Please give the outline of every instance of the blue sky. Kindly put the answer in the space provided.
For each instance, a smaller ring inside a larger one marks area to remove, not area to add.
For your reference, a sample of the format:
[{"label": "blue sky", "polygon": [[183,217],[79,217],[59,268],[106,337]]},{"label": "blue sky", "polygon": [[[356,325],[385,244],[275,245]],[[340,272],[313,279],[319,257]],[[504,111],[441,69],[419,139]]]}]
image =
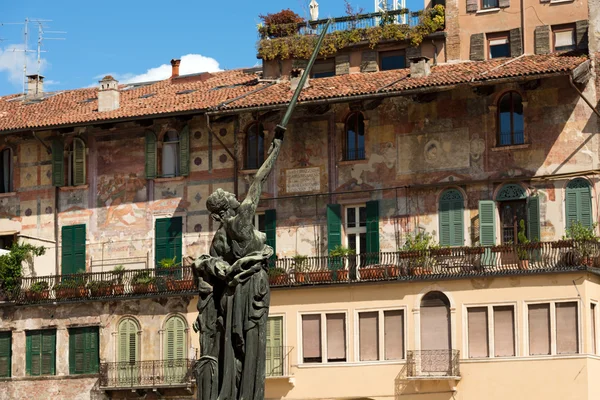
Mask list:
[{"label": "blue sky", "polygon": [[[150,80],[155,77],[164,78],[172,58],[182,58],[181,73],[248,67],[257,64],[256,51],[258,15],[290,8],[303,16],[308,16],[308,0],[214,1],[203,0],[170,2],[150,0],[104,0],[97,2],[66,0],[29,0],[25,1],[7,0],[0,3],[0,23],[23,22],[26,17],[53,20],[48,22],[46,30],[68,32],[64,34],[46,34],[45,37],[63,37],[67,40],[47,40],[43,42],[42,73],[46,78],[45,91],[91,86],[109,72],[123,82],[130,80]],[[0,96],[22,91],[23,52],[13,51],[23,49],[23,25],[0,24]],[[344,15],[344,0],[318,0],[321,18]],[[355,8],[363,7],[365,12],[374,11],[374,0],[350,0]],[[30,22],[29,49],[35,49],[37,38],[37,25]],[[28,73],[36,73],[35,54],[28,52]],[[422,7],[422,1],[408,0],[408,7],[414,10]]]}]

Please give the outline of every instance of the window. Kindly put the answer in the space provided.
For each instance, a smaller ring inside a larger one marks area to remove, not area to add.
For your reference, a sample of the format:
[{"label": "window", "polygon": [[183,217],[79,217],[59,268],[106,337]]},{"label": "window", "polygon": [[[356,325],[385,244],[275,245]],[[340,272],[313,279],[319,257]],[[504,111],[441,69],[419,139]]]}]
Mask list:
[{"label": "window", "polygon": [[92,374],[98,372],[99,364],[99,327],[87,327],[79,328],[69,329],[69,366],[70,374]]},{"label": "window", "polygon": [[439,215],[440,233],[439,244],[445,246],[464,246],[464,231],[463,227],[464,211],[464,202],[462,194],[457,189],[451,189],[443,192],[440,198],[439,207]]},{"label": "window", "polygon": [[393,51],[383,52],[379,53],[380,65],[380,70],[390,70],[401,69],[406,68],[406,62],[405,53],[402,49],[398,51]]},{"label": "window", "polygon": [[55,362],[56,340],[56,330],[50,330],[26,331],[26,373],[30,376],[55,375]]},{"label": "window", "polygon": [[350,249],[355,250],[356,254],[366,253],[367,242],[367,214],[365,206],[352,206],[350,207],[346,207],[346,223],[345,228],[347,243],[347,247]]},{"label": "window", "polygon": [[272,208],[271,210],[267,210],[263,213],[259,213],[255,214],[254,221],[254,225],[255,229],[266,234],[266,244],[272,247],[275,252],[276,248],[276,210]]},{"label": "window", "polygon": [[[174,274],[172,272],[161,270],[161,262],[164,260],[174,260],[174,265],[180,265],[182,261],[182,241],[183,217],[174,217],[172,218],[166,218],[156,219],[155,224],[155,264],[158,269],[158,274]],[[181,280],[181,270],[177,270],[174,277]]]},{"label": "window", "polygon": [[359,334],[359,361],[392,360],[404,359],[404,314],[403,310],[383,310],[378,311],[358,312]]},{"label": "window", "polygon": [[175,177],[180,175],[179,167],[180,163],[179,158],[179,135],[175,130],[171,130],[166,132],[163,138],[162,157],[162,177]]},{"label": "window", "polygon": [[85,223],[80,225],[62,226],[62,274],[64,275],[78,273],[86,270],[86,227]]},{"label": "window", "polygon": [[[591,303],[590,306],[591,317],[590,321],[591,333],[591,353],[593,354],[597,354],[597,336],[596,327],[597,323],[596,308],[596,303]],[[0,377],[1,375],[1,369],[0,371]]]},{"label": "window", "polygon": [[469,358],[506,357],[510,357],[515,356],[515,313],[514,306],[510,305],[506,306],[493,306],[471,307],[467,308],[467,334],[468,340]]},{"label": "window", "polygon": [[311,73],[311,78],[320,78],[331,77],[336,75],[335,66],[335,62],[332,58],[332,60],[328,60],[318,61],[313,65]]},{"label": "window", "polygon": [[9,332],[0,332],[0,378],[4,378],[11,377],[12,351],[12,332],[8,331]]},{"label": "window", "polygon": [[592,203],[591,186],[589,182],[582,178],[576,178],[569,182],[566,188],[565,202],[566,214],[566,228],[568,229],[573,223],[578,222],[587,227],[593,227],[592,208]]},{"label": "window", "polygon": [[486,9],[490,9],[497,8],[499,7],[499,3],[498,0],[482,0],[481,3],[481,9],[485,10]]},{"label": "window", "polygon": [[129,363],[138,361],[138,336],[139,332],[137,322],[131,318],[125,318],[119,323],[118,334],[118,354],[117,358],[119,362],[127,362]]},{"label": "window", "polygon": [[187,355],[186,325],[183,319],[179,316],[172,316],[166,321],[165,328],[164,351],[164,360],[174,360],[185,359]]},{"label": "window", "polygon": [[510,57],[511,54],[510,49],[509,35],[507,31],[502,33],[487,34],[488,48],[489,48],[488,57],[489,59]]},{"label": "window", "polygon": [[9,250],[12,246],[16,239],[16,234],[12,234],[10,235],[1,235],[0,238],[0,249],[5,249]]},{"label": "window", "polygon": [[365,159],[365,133],[364,118],[360,111],[352,114],[347,118],[345,128],[345,141],[344,160],[361,160]]},{"label": "window", "polygon": [[524,123],[522,98],[519,93],[510,91],[502,96],[498,104],[498,135],[499,133],[498,143],[500,146],[524,144]]},{"label": "window", "polygon": [[68,184],[71,186],[78,186],[86,184],[86,150],[85,143],[79,138],[74,138],[71,148],[69,152],[68,175],[69,179]]},{"label": "window", "polygon": [[575,30],[575,25],[561,25],[552,27],[554,51],[571,51],[577,49]]},{"label": "window", "polygon": [[264,128],[262,124],[258,122],[254,122],[247,128],[245,141],[246,151],[246,162],[245,167],[250,170],[257,169],[261,166],[264,161]]},{"label": "window", "polygon": [[346,317],[344,313],[330,313],[326,314],[311,314],[302,316],[302,347],[303,345],[302,358],[304,363],[318,363],[325,362],[329,363],[342,362],[346,362]]},{"label": "window", "polygon": [[254,228],[259,231],[265,233],[265,214],[263,213],[256,213],[254,217]]},{"label": "window", "polygon": [[283,376],[285,371],[284,370],[283,327],[283,317],[279,316],[274,317],[269,317],[267,322],[266,343],[266,376]]},{"label": "window", "polygon": [[13,191],[13,169],[12,152],[10,148],[6,148],[0,151],[0,193],[9,193]]},{"label": "window", "polygon": [[[529,355],[535,355],[566,354],[575,354],[579,353],[579,340],[578,319],[577,302],[551,302],[553,303],[531,304],[528,307],[529,345]],[[552,326],[556,326],[553,332],[551,329]]]}]

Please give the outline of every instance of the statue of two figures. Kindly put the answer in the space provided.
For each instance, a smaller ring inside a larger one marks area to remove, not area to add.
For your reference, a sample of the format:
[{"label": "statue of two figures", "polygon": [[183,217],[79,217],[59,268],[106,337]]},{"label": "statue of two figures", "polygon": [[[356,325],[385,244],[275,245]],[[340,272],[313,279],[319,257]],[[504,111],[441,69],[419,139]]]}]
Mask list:
[{"label": "statue of two figures", "polygon": [[199,298],[197,306],[199,313],[193,328],[200,334],[201,357],[196,365],[195,372],[199,400],[264,400],[264,390],[266,350],[266,332],[270,295],[267,270],[269,260],[273,254],[273,249],[266,244],[266,235],[254,228],[254,216],[264,184],[279,154],[282,140],[274,139],[267,158],[257,173],[245,199],[241,204],[233,194],[218,189],[207,198],[207,208],[213,218],[219,225],[212,242],[209,255],[202,255],[193,262],[194,273],[198,282]]}]

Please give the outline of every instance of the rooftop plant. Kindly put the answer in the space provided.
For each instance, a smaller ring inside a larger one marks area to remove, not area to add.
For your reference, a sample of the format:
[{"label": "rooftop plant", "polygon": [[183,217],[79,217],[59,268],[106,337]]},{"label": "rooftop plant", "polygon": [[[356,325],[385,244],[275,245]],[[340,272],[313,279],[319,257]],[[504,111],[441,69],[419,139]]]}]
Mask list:
[{"label": "rooftop plant", "polygon": [[276,38],[292,35],[297,33],[297,25],[305,21],[304,19],[290,9],[284,9],[276,13],[267,14],[263,15],[264,14],[258,15],[262,22],[257,28],[263,37]]},{"label": "rooftop plant", "polygon": [[[445,22],[444,9],[443,5],[437,5],[422,12],[419,24],[413,27],[406,25],[394,23],[394,18],[389,18],[386,12],[382,15],[378,26],[369,28],[357,28],[332,32],[326,36],[318,55],[325,57],[333,55],[347,46],[361,42],[367,42],[372,49],[381,41],[392,40],[401,41],[408,40],[410,45],[416,47],[420,45],[424,37],[444,28]],[[298,24],[287,24],[278,31],[272,26],[268,29],[277,31],[277,36],[269,34],[269,39],[261,40],[258,45],[258,56],[264,60],[283,59],[309,59],[318,39],[316,35],[302,35],[298,33]],[[266,26],[259,26],[259,33],[264,33]]]}]

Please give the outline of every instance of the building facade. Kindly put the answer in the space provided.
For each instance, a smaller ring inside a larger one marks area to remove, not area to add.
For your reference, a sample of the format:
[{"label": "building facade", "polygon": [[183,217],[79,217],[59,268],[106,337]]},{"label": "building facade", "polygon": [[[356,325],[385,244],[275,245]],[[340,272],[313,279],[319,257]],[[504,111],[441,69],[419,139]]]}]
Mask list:
[{"label": "building facade", "polygon": [[[285,137],[282,152],[263,193],[255,223],[278,255],[269,264],[272,294],[268,331],[266,397],[291,399],[394,398],[401,399],[550,398],[595,399],[600,393],[594,374],[600,367],[597,346],[599,244],[568,235],[575,222],[586,232],[597,233],[599,175],[596,64],[596,8],[594,2],[541,2],[526,6],[504,0],[475,2],[427,3],[425,13],[411,16],[403,31],[381,14],[358,17],[379,41],[336,42],[309,72],[295,45],[318,31],[325,21],[312,21],[289,36],[260,31],[263,68],[179,76],[179,60],[172,60],[172,77],[164,81],[124,85],[107,75],[97,88],[43,93],[40,77],[32,76],[28,93],[0,98],[0,216],[0,244],[29,243],[45,247],[46,253],[24,266],[23,276],[15,287],[4,287],[0,313],[0,400],[35,397],[69,399],[145,398],[195,398],[193,366],[202,353],[194,330],[197,296],[190,260],[208,252],[216,224],[204,205],[209,194],[220,187],[243,198],[268,148],[300,74],[311,74]],[[340,37],[359,28],[342,18],[334,25]]]}]

